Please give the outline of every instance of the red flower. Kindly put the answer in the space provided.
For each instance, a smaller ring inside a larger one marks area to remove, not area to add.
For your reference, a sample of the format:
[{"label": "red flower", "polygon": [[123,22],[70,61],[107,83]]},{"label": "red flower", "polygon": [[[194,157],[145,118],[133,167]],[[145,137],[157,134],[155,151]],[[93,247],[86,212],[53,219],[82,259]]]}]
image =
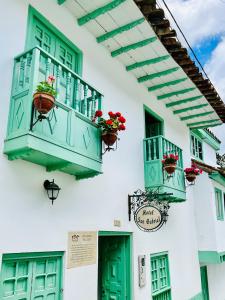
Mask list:
[{"label": "red flower", "polygon": [[116,112],[116,116],[119,117],[121,117],[121,113],[120,112]]},{"label": "red flower", "polygon": [[47,81],[50,85],[51,84],[54,83],[55,79],[56,78],[52,75],[49,75]]},{"label": "red flower", "polygon": [[126,122],[126,119],[122,116],[121,116],[118,118],[119,122],[124,123]]},{"label": "red flower", "polygon": [[95,113],[95,117],[101,117],[103,114],[101,110],[97,110]]},{"label": "red flower", "polygon": [[112,125],[113,123],[113,121],[111,120],[107,120],[106,123],[108,125]]},{"label": "red flower", "polygon": [[126,128],[124,124],[120,124],[119,126],[119,130],[125,130]]}]

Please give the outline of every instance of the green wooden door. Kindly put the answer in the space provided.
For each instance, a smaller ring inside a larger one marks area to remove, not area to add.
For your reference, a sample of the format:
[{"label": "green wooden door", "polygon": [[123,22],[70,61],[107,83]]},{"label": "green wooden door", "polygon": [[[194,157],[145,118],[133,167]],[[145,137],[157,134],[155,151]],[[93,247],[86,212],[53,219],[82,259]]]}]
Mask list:
[{"label": "green wooden door", "polygon": [[202,293],[203,300],[207,300],[211,299],[209,297],[208,282],[207,272],[207,268],[208,267],[204,266],[200,268],[201,277]]},{"label": "green wooden door", "polygon": [[129,284],[129,262],[126,244],[126,237],[114,236],[108,237],[100,237],[99,242],[99,273],[99,300],[122,300],[129,299],[129,290],[128,292]]},{"label": "green wooden door", "polygon": [[[26,44],[26,48],[29,49],[38,46],[40,47],[69,68],[79,74],[80,74],[80,63],[81,55],[78,50],[76,46],[74,45],[60,32],[41,15],[34,9],[30,8],[29,14],[28,31]],[[50,70],[50,72],[56,73],[56,70]]]},{"label": "green wooden door", "polygon": [[32,21],[33,21],[32,24],[30,45],[28,45],[32,48],[36,46],[38,46],[50,54],[54,56],[55,55],[56,47],[56,36],[43,24],[40,20],[35,17],[34,17]]},{"label": "green wooden door", "polygon": [[3,300],[60,300],[62,295],[61,284],[62,262],[62,256],[58,256],[40,257],[37,258],[33,257],[18,257],[18,259],[16,254],[13,259],[13,255],[8,259],[3,257],[2,268],[1,272],[0,293],[0,299]]}]

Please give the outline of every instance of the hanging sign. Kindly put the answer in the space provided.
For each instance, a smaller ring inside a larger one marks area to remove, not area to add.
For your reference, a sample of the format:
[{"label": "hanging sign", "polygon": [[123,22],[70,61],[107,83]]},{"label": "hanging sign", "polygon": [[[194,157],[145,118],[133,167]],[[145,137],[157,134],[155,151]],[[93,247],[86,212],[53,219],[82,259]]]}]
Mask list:
[{"label": "hanging sign", "polygon": [[129,220],[131,220],[131,213],[133,210],[134,220],[136,224],[140,230],[148,232],[152,232],[156,231],[161,228],[163,224],[167,222],[168,215],[167,213],[169,208],[169,204],[168,197],[172,194],[164,193],[160,193],[158,189],[149,189],[143,192],[139,190],[128,196],[128,202]]},{"label": "hanging sign", "polygon": [[134,219],[137,225],[141,230],[148,231],[154,231],[158,229],[158,228],[162,226],[163,219],[161,211],[157,208],[153,206],[149,205],[145,205],[140,207],[136,210],[136,211],[134,215]]}]

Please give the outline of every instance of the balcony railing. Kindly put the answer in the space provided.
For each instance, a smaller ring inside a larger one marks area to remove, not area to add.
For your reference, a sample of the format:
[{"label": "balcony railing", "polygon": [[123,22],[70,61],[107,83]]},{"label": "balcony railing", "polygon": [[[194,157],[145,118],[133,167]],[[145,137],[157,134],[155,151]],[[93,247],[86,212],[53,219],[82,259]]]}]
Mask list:
[{"label": "balcony railing", "polygon": [[[13,81],[11,97],[7,136],[5,144],[5,152],[10,159],[21,158],[27,160],[46,166],[47,170],[61,170],[64,172],[75,175],[80,178],[87,177],[100,173],[101,165],[101,143],[100,130],[91,121],[96,109],[101,109],[102,94],[78,75],[39,47],[36,47],[23,53],[15,58],[14,64]],[[46,80],[48,76],[53,74],[56,79],[54,86],[57,91],[56,106],[48,115],[48,121],[37,122],[35,126],[31,126],[35,121],[37,117],[36,113],[32,114],[33,94],[39,82]],[[39,142],[35,141],[38,137]]]},{"label": "balcony railing", "polygon": [[[161,192],[166,192],[171,193],[174,195],[171,197],[172,201],[185,201],[185,184],[183,168],[183,163],[182,150],[171,142],[166,139],[162,136],[154,136],[156,137],[148,138],[144,139],[144,157],[145,179],[145,186],[150,188],[154,188],[159,187],[161,190]],[[179,158],[177,163],[177,167],[175,172],[170,179],[167,174],[163,169],[162,161],[163,155],[172,154],[178,154]]]}]

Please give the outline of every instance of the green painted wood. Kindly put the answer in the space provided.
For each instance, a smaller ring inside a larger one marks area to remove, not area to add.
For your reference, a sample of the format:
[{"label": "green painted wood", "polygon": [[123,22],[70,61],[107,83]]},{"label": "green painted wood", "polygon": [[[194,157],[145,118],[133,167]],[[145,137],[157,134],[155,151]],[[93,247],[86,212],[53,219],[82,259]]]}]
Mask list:
[{"label": "green painted wood", "polygon": [[134,50],[138,48],[143,47],[157,40],[157,37],[155,36],[141,41],[139,41],[139,42],[128,45],[115,50],[111,52],[111,56],[114,57],[118,56],[119,55],[127,52],[131,50]]},{"label": "green painted wood", "polygon": [[217,220],[224,221],[224,204],[223,195],[221,190],[217,188],[214,188],[215,201],[216,213]]},{"label": "green painted wood", "polygon": [[202,108],[207,106],[210,104],[204,103],[206,104],[201,104],[196,106],[192,106],[185,108],[173,111],[174,114],[178,114],[188,111]]},{"label": "green painted wood", "polygon": [[152,291],[152,299],[155,300],[171,300],[171,294],[170,279],[169,264],[168,257],[168,253],[164,254],[160,253],[149,256],[151,257],[150,261],[151,267],[151,271]]},{"label": "green painted wood", "polygon": [[[166,139],[162,136],[156,136],[144,139],[144,160],[145,182],[145,188],[153,188],[160,187],[160,192],[164,193],[165,192],[172,193],[173,195],[169,201],[174,202],[180,202],[186,200],[185,187],[185,181],[183,169],[183,165],[182,150],[178,147]],[[172,180],[166,180],[166,175],[165,171],[162,171],[162,160],[164,154],[169,154],[171,153],[178,154],[179,158],[176,171]]]},{"label": "green painted wood", "polygon": [[91,12],[78,19],[78,23],[80,26],[85,24],[90,21],[95,19],[101,15],[106,13],[111,10],[114,9],[121,4],[127,0],[114,0],[107,4],[98,8]]},{"label": "green painted wood", "polygon": [[187,124],[187,126],[191,126],[189,127],[193,126],[198,125],[208,124],[220,121],[220,119],[213,119],[215,120],[210,120],[195,122]]},{"label": "green painted wood", "polygon": [[192,129],[192,132],[202,139],[204,140],[204,142],[211,146],[213,149],[217,151],[221,149],[220,148],[221,141],[220,141],[217,139],[206,130],[202,129],[198,130],[200,129]]},{"label": "green painted wood", "polygon": [[[4,147],[4,153],[7,154],[10,160],[21,159],[32,162],[45,167],[48,171],[59,170],[66,173],[77,176],[78,179],[92,177],[101,173],[101,131],[91,120],[96,107],[101,108],[101,103],[102,95],[74,72],[52,56],[40,48],[37,47],[18,56],[15,60],[15,64],[13,76],[13,86],[10,104],[9,120],[7,136]],[[30,131],[30,123],[36,119],[37,115],[35,112],[32,121],[32,96],[38,82],[42,81],[47,77],[48,70],[58,70],[56,76],[56,85],[58,92],[56,101],[57,109],[52,110],[49,114],[49,123],[46,119],[42,123],[38,122]]]},{"label": "green painted wood", "polygon": [[173,96],[177,96],[183,94],[188,93],[196,89],[196,87],[192,87],[194,88],[189,88],[177,91],[172,92],[165,94],[157,96],[158,101],[159,100],[162,100]]},{"label": "green painted wood", "polygon": [[183,104],[190,102],[192,102],[202,98],[204,97],[201,95],[199,96],[197,96],[184,99],[176,101],[170,102],[171,103],[166,103],[166,107],[171,107]]},{"label": "green painted wood", "polygon": [[188,120],[194,118],[205,116],[209,115],[215,112],[216,111],[208,111],[210,112],[201,113],[193,115],[186,116],[182,117],[180,117],[180,120],[185,121],[183,120]]},{"label": "green painted wood", "polygon": [[195,127],[192,128],[195,129],[203,129],[207,128],[214,127],[221,125],[222,125],[221,121],[220,123],[212,124],[213,123],[209,124],[206,124],[201,126],[199,125]]},{"label": "green painted wood", "polygon": [[[66,66],[70,68],[78,74],[81,75],[82,73],[82,65],[83,55],[81,50],[75,45],[55,27],[45,18],[36,10],[33,7],[29,6],[27,32],[25,49],[28,50],[36,46],[40,47],[62,63]],[[56,71],[49,69],[49,72],[53,73]]]},{"label": "green painted wood", "polygon": [[162,84],[155,85],[148,88],[148,91],[155,91],[155,90],[163,88],[169,86],[176,85],[187,80],[187,76],[186,78],[182,78],[177,80],[166,82]]},{"label": "green painted wood", "polygon": [[57,0],[59,5],[61,5],[67,1],[65,0]]},{"label": "green painted wood", "polygon": [[126,299],[131,300],[131,286],[130,282],[131,266],[131,257],[130,240],[130,236],[124,235],[119,236],[115,233],[114,235],[110,234],[110,236],[103,235],[99,237],[99,277],[99,299]]},{"label": "green painted wood", "polygon": [[137,68],[142,67],[146,65],[156,64],[157,63],[161,62],[170,58],[170,55],[163,55],[165,56],[158,57],[151,59],[146,60],[135,63],[128,66],[126,66],[126,70],[129,71],[130,71]]},{"label": "green painted wood", "polygon": [[209,297],[208,280],[207,271],[207,267],[205,266],[201,266],[203,267],[200,267],[201,280],[202,292],[202,300],[207,300],[211,299]]},{"label": "green painted wood", "polygon": [[36,253],[23,253],[22,255],[18,254],[3,255],[0,283],[0,298],[3,300],[18,300],[25,299],[29,300],[44,299],[62,299],[62,295],[61,291],[62,285],[62,254],[55,255],[51,256],[51,253],[38,253],[36,257]]},{"label": "green painted wood", "polygon": [[108,39],[112,38],[117,35],[129,30],[130,30],[139,25],[145,21],[145,18],[141,18],[139,19],[122,26],[115,29],[100,36],[96,38],[97,42],[100,43]]},{"label": "green painted wood", "polygon": [[215,171],[216,172],[213,172],[208,175],[210,179],[211,179],[225,187],[225,179],[220,173]]},{"label": "green painted wood", "polygon": [[168,75],[179,70],[179,67],[175,67],[175,68],[168,69],[160,72],[154,73],[140,77],[138,78],[138,82],[142,82],[156,78],[157,78]]}]

